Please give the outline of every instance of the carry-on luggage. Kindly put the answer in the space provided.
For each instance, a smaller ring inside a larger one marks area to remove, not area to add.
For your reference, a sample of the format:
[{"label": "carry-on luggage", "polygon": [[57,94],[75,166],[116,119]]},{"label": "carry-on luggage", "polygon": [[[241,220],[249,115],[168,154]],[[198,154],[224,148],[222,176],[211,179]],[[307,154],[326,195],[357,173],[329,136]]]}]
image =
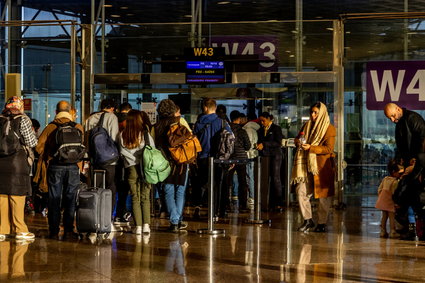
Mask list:
[{"label": "carry-on luggage", "polygon": [[112,200],[112,191],[108,189],[105,189],[105,170],[94,170],[94,185],[91,189],[83,184],[77,196],[77,228],[79,233],[97,233],[97,235],[106,234],[103,236],[107,236],[111,231]]}]

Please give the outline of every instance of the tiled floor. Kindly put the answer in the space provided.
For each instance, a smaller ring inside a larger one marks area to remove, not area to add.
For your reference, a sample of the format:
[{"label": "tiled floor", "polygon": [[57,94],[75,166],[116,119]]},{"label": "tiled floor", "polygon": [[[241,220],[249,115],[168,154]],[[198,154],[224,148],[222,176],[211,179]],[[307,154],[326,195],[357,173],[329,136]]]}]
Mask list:
[{"label": "tiled floor", "polygon": [[294,231],[301,221],[296,209],[262,216],[271,219],[271,224],[259,226],[244,224],[245,215],[234,215],[224,223],[220,223],[215,226],[226,230],[225,236],[209,236],[196,234],[197,229],[207,227],[206,221],[189,221],[189,229],[188,233],[174,234],[166,232],[167,220],[154,219],[153,228],[150,237],[137,236],[130,233],[115,233],[113,238],[93,243],[88,239],[77,241],[59,241],[47,239],[47,221],[40,215],[28,217],[27,222],[38,237],[33,243],[17,243],[13,238],[0,243],[0,282],[11,280],[15,282],[99,282],[256,282],[425,282],[425,243],[420,243],[379,238],[379,213],[374,209],[349,205],[345,211],[333,211],[329,225],[329,233],[311,233],[305,234]]}]

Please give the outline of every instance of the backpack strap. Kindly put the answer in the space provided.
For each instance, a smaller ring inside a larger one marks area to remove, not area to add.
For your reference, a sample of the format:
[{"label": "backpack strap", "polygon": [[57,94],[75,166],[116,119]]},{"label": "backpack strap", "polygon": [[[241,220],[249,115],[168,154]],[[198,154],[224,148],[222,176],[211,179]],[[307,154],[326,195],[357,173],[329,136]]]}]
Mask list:
[{"label": "backpack strap", "polygon": [[146,145],[150,146],[150,142],[148,132],[145,128],[144,133],[144,137],[145,147]]},{"label": "backpack strap", "polygon": [[103,112],[101,115],[101,116],[97,125],[97,126],[102,127],[103,127],[103,123],[106,112]]}]

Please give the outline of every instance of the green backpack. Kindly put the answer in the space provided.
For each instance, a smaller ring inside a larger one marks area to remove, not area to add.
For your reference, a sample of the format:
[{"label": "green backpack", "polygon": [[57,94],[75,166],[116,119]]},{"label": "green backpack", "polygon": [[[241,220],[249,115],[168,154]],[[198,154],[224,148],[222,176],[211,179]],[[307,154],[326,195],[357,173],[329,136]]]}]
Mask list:
[{"label": "green backpack", "polygon": [[164,156],[161,151],[151,146],[149,141],[149,137],[146,130],[144,136],[145,143],[145,147],[143,148],[142,159],[142,167],[145,179],[146,182],[150,184],[156,184],[165,180],[169,176],[171,172],[171,168],[169,162]]}]

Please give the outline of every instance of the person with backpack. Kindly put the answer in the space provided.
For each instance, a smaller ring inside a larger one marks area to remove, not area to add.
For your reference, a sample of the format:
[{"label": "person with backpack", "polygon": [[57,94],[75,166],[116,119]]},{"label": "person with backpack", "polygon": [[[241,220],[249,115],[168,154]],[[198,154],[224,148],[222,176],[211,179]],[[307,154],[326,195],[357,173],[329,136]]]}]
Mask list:
[{"label": "person with backpack", "polygon": [[[104,188],[112,190],[112,211],[114,211],[116,200],[116,191],[115,175],[117,162],[119,158],[119,152],[117,143],[119,135],[119,125],[117,116],[114,114],[115,106],[115,102],[111,99],[105,99],[101,101],[100,106],[101,111],[94,113],[86,120],[84,129],[86,133],[89,153],[94,169],[106,170],[105,179],[106,184]],[[112,233],[122,229],[111,225]]]},{"label": "person with backpack", "polygon": [[162,183],[162,189],[163,189],[170,220],[170,224],[169,231],[176,233],[187,228],[187,223],[183,221],[183,210],[185,202],[185,193],[188,176],[188,163],[182,161],[181,163],[172,153],[173,148],[171,143],[174,139],[176,137],[174,131],[184,131],[191,134],[191,131],[186,121],[181,116],[176,116],[177,108],[174,102],[169,99],[164,99],[158,105],[157,110],[159,118],[152,131],[156,145],[164,154],[169,161],[171,166],[171,174]]},{"label": "person with backpack", "polygon": [[[136,110],[130,110],[127,115],[126,122],[126,126],[120,134],[119,142],[121,156],[122,154],[125,170],[125,180],[129,183],[132,200],[132,207],[134,219],[136,226],[134,233],[139,235],[143,233],[150,233],[150,193],[151,185],[146,183],[146,181],[143,175],[141,164],[142,152],[146,144],[152,146],[154,145],[154,141],[148,132],[147,128],[142,119],[140,111]],[[146,138],[150,140],[146,143],[145,140]]]},{"label": "person with backpack", "polygon": [[[235,136],[234,150],[229,159],[236,160],[248,160],[247,151],[250,149],[251,145],[247,132],[242,128],[241,121],[241,114],[238,110],[233,110],[230,114],[231,123],[230,124],[231,129]],[[249,189],[247,179],[246,163],[240,163],[230,167],[230,169],[228,172],[227,184],[229,185],[229,189],[233,187],[233,175],[237,172],[238,188],[238,193],[237,198],[242,202],[238,204],[239,201],[234,203],[234,208],[237,210],[240,205],[244,209],[246,204],[247,198],[247,192]],[[228,195],[225,190],[224,195],[223,201],[225,205]],[[226,208],[223,204],[222,209]],[[232,201],[235,200],[232,196]]]},{"label": "person with backpack", "polygon": [[67,101],[59,101],[56,107],[56,115],[53,121],[47,125],[41,134],[36,149],[37,153],[40,154],[37,171],[34,180],[42,184],[46,179],[48,186],[48,211],[49,237],[53,239],[59,239],[59,235],[61,219],[61,210],[64,209],[63,216],[63,220],[64,232],[63,239],[70,238],[76,238],[77,234],[74,231],[74,218],[76,207],[76,200],[77,188],[80,183],[80,172],[85,151],[83,135],[84,131],[82,126],[72,121],[73,119],[70,113],[71,107]]},{"label": "person with backpack", "polygon": [[[216,113],[217,105],[215,99],[207,98],[202,101],[202,106],[203,114],[199,116],[194,128],[194,132],[201,144],[202,150],[199,155],[197,160],[198,168],[193,186],[193,201],[197,206],[195,210],[195,216],[198,216],[200,208],[199,206],[206,203],[206,192],[208,192],[208,181],[209,169],[208,158],[211,157],[217,158],[222,157],[227,154],[229,158],[231,153],[229,148],[228,152],[219,152],[221,134],[224,130],[228,133],[233,134],[228,123],[219,117]],[[215,166],[215,184],[220,188],[223,180],[222,171],[220,166]],[[214,197],[215,201],[214,204],[219,204],[219,200],[220,190],[216,188]],[[218,205],[216,205],[216,214],[219,210]],[[222,147],[222,151],[226,151],[226,147]]]},{"label": "person with backpack", "polygon": [[[260,122],[262,127],[258,131],[257,149],[263,158],[262,164],[263,172],[261,172],[262,178],[266,180],[267,185],[265,190],[262,190],[264,194],[262,205],[263,205],[263,209],[267,209],[271,208],[279,212],[283,209],[283,201],[280,171],[282,160],[282,149],[281,151],[283,135],[281,127],[273,123],[273,115],[267,112],[263,112],[259,117]],[[273,193],[269,193],[269,176],[271,179]]]},{"label": "person with backpack", "polygon": [[27,195],[31,195],[31,180],[30,176],[32,161],[29,157],[33,147],[37,145],[37,139],[33,130],[30,118],[23,113],[24,107],[23,100],[17,96],[13,96],[7,100],[5,107],[0,116],[1,133],[0,136],[0,205],[0,241],[4,241],[7,235],[15,231],[15,238],[18,240],[34,239],[35,235],[29,231],[24,219],[25,200]]}]

